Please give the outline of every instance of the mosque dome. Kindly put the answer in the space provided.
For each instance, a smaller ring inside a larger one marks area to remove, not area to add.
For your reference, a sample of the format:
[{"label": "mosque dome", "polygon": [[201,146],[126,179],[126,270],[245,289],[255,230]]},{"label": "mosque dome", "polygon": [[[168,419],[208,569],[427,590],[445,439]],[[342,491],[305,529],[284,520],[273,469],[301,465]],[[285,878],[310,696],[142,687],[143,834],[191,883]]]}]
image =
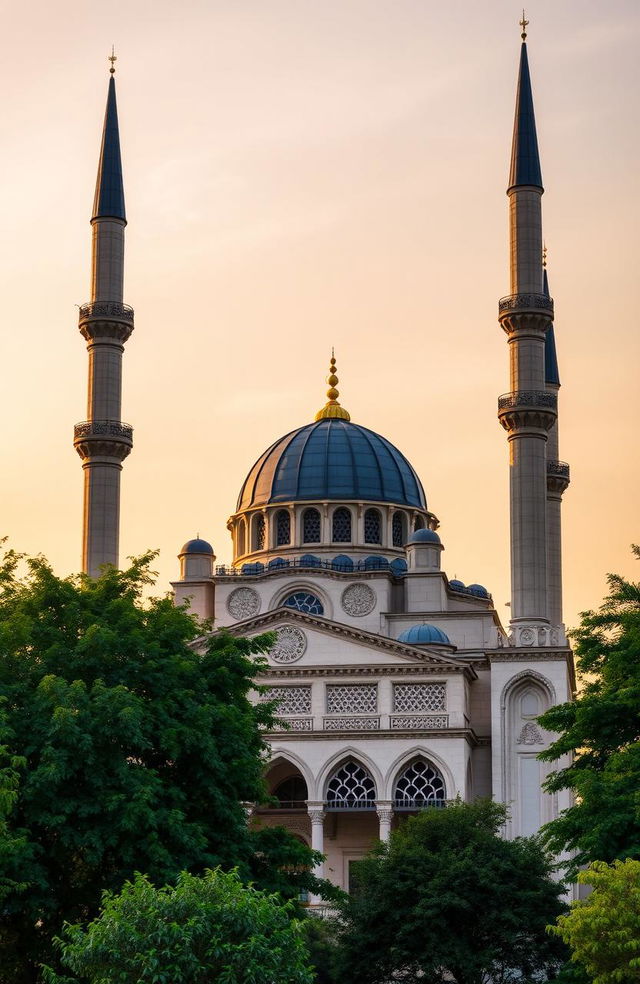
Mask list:
[{"label": "mosque dome", "polygon": [[181,549],[180,555],[189,554],[214,555],[213,546],[203,539],[197,537],[186,542]]},{"label": "mosque dome", "polygon": [[415,625],[408,629],[402,632],[398,639],[401,642],[413,645],[430,644],[451,645],[450,638],[441,630],[432,624],[424,623],[419,625]]},{"label": "mosque dome", "polygon": [[441,542],[439,535],[435,531],[428,528],[423,528],[414,531],[409,538],[409,544],[420,544],[429,543],[440,544]]}]

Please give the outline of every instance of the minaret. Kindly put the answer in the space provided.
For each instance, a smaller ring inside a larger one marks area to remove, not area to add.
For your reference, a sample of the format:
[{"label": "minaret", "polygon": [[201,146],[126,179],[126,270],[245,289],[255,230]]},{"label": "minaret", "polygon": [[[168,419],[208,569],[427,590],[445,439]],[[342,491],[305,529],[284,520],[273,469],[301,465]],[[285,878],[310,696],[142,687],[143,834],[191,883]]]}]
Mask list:
[{"label": "minaret", "polygon": [[112,51],[109,86],[92,217],[92,264],[89,302],[80,308],[79,329],[86,340],[89,357],[87,420],[74,427],[74,445],[83,462],[84,478],[83,543],[82,567],[92,577],[98,577],[104,564],[118,565],[121,464],[132,449],[132,427],[121,421],[122,357],[125,343],[134,329],[133,309],[123,303],[125,208],[114,74],[116,57]]},{"label": "minaret", "polygon": [[526,20],[522,17],[522,40],[508,192],[509,201],[511,293],[499,302],[499,321],[508,337],[510,360],[510,391],[499,398],[498,416],[508,435],[510,454],[511,610],[514,645],[547,645],[550,641],[547,590],[547,493],[546,447],[548,436],[556,420],[557,394],[545,386],[545,336],[553,317],[553,303],[543,288],[541,196],[543,191],[526,42]]},{"label": "minaret", "polygon": [[[548,617],[552,626],[562,626],[562,563],[561,540],[561,508],[562,496],[570,481],[570,469],[567,463],[559,460],[559,445],[558,418],[548,433],[547,450],[547,563]],[[545,387],[548,391],[557,395],[560,388],[560,382],[555,342],[554,327],[553,322],[547,330],[545,337]],[[545,247],[543,251],[544,260],[543,281],[543,292],[549,297],[549,291]]]}]

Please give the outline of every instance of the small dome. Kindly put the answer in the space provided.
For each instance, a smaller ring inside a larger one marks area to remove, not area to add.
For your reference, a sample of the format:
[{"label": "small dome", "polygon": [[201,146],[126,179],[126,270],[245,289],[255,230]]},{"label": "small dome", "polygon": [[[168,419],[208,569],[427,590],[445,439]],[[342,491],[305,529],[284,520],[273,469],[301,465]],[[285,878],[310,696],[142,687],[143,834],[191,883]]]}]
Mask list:
[{"label": "small dome", "polygon": [[449,585],[452,590],[459,591],[464,591],[466,588],[465,584],[462,581],[455,579],[449,581]]},{"label": "small dome", "polygon": [[200,538],[195,538],[186,542],[181,549],[180,555],[187,554],[197,554],[213,556],[214,552],[213,548],[210,543]]},{"label": "small dome", "polygon": [[451,645],[449,638],[444,632],[435,626],[427,623],[419,625],[415,625],[400,634],[398,641],[413,645],[430,644]]},{"label": "small dome", "polygon": [[408,568],[406,560],[402,558],[397,558],[391,561],[390,566],[391,571],[396,575],[401,575],[407,572]]},{"label": "small dome", "polygon": [[441,542],[439,535],[434,531],[428,528],[421,528],[413,532],[409,538],[409,544],[418,543],[433,543],[440,544]]},{"label": "small dome", "polygon": [[300,559],[299,566],[304,567],[317,567],[321,566],[321,562],[319,558],[312,554],[304,554]]},{"label": "small dome", "polygon": [[489,598],[489,593],[487,589],[483,586],[479,584],[471,584],[466,587],[468,592],[479,597],[485,598]]},{"label": "small dome", "polygon": [[352,559],[345,555],[338,555],[331,561],[331,567],[335,570],[346,572],[351,572],[354,568],[354,564]]}]

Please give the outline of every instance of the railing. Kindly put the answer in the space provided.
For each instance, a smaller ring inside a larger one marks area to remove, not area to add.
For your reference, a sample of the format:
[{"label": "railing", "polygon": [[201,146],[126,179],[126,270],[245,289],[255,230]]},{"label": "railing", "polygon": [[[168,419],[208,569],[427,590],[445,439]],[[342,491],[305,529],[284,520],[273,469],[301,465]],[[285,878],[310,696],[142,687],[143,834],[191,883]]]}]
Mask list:
[{"label": "railing", "polygon": [[391,730],[436,730],[448,728],[449,724],[448,715],[401,714],[395,715],[390,716],[390,726]]},{"label": "railing", "polygon": [[79,319],[81,322],[85,320],[94,319],[106,318],[133,324],[134,318],[134,310],[131,306],[118,302],[89,302],[80,306],[79,311]]},{"label": "railing", "polygon": [[88,437],[102,437],[107,436],[116,437],[128,441],[132,441],[133,437],[133,427],[129,424],[121,421],[107,420],[90,420],[78,423],[74,427],[74,439],[77,440]]},{"label": "railing", "polygon": [[521,390],[503,394],[498,398],[498,407],[499,411],[517,408],[543,408],[557,410],[557,394],[550,391]]},{"label": "railing", "polygon": [[360,800],[347,802],[342,800],[326,800],[325,809],[332,812],[345,811],[357,811],[368,810],[372,811],[376,810],[376,806],[375,801],[369,800]]},{"label": "railing", "polygon": [[546,295],[533,293],[523,293],[521,294],[508,295],[499,299],[499,315],[520,311],[540,311],[553,314],[554,308],[553,299]]},{"label": "railing", "polygon": [[247,563],[238,568],[222,565],[216,567],[216,574],[222,576],[255,576],[267,573],[277,573],[291,568],[295,569],[316,570],[329,570],[333,572],[350,574],[363,572],[382,571],[390,572],[395,576],[404,576],[407,572],[404,561],[401,566],[394,567],[395,560],[403,560],[395,557],[393,562],[384,557],[376,557],[375,562],[367,559],[353,562],[349,565],[316,559],[313,563],[302,558],[276,558],[266,564],[259,562]]},{"label": "railing", "polygon": [[370,731],[379,730],[380,726],[380,716],[350,716],[330,717],[324,717],[323,722],[324,731]]},{"label": "railing", "polygon": [[280,809],[287,810],[299,809],[302,810],[307,810],[307,800],[292,800],[288,801],[280,800],[276,803],[269,804],[268,809],[278,810]]},{"label": "railing", "polygon": [[393,801],[393,809],[397,811],[411,811],[429,809],[440,809],[448,807],[449,801],[442,799],[398,799]]},{"label": "railing", "polygon": [[568,463],[557,460],[547,460],[547,474],[561,477],[569,479],[570,475],[570,467]]}]

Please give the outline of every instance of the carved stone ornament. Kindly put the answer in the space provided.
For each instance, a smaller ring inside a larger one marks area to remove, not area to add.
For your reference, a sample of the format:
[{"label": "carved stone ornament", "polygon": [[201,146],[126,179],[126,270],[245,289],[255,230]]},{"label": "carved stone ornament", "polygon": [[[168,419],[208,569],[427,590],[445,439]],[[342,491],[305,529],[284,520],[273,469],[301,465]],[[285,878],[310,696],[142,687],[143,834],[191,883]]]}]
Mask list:
[{"label": "carved stone ornament", "polygon": [[543,744],[542,736],[536,725],[532,722],[524,724],[517,739],[516,743],[520,745],[530,745]]},{"label": "carved stone ornament", "polygon": [[366,616],[374,609],[376,602],[376,596],[373,590],[367,584],[357,583],[348,586],[342,593],[341,601],[343,610],[349,615],[356,617]]},{"label": "carved stone ornament", "polygon": [[227,601],[227,608],[232,617],[239,621],[254,616],[260,611],[261,603],[259,594],[253,589],[249,587],[239,587],[231,592]]},{"label": "carved stone ornament", "polygon": [[301,658],[306,649],[307,643],[307,639],[305,633],[300,629],[294,626],[287,625],[280,628],[277,632],[276,641],[268,655],[276,662],[288,664],[296,661]]}]

